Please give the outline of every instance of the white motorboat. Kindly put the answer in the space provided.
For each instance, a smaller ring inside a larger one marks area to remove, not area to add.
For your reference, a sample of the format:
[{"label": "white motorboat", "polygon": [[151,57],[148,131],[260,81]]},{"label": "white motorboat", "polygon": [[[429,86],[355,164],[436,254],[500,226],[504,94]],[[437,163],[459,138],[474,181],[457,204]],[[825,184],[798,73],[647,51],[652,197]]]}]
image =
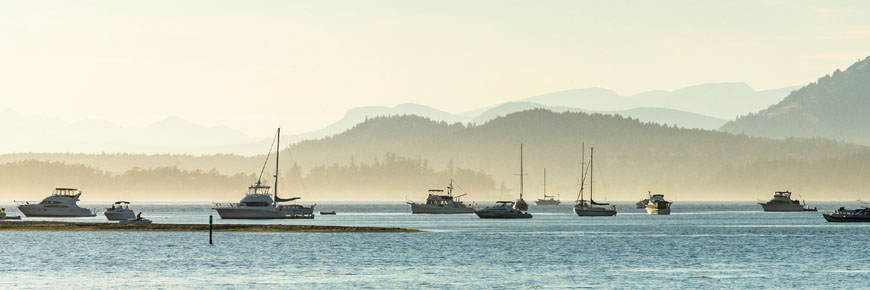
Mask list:
[{"label": "white motorboat", "polygon": [[5,208],[0,208],[0,220],[16,220],[20,219],[20,216],[11,216],[6,214]]},{"label": "white motorboat", "polygon": [[544,195],[543,193],[543,198],[536,201],[536,205],[558,205],[562,202],[560,200],[556,199],[556,196],[547,195],[546,186],[546,168],[544,168],[543,179],[543,189]]},{"label": "white motorboat", "polygon": [[779,212],[812,211],[817,211],[817,209],[808,207],[805,202],[802,205],[801,202],[797,200],[792,200],[791,197],[792,192],[788,191],[776,191],[773,197],[770,201],[766,202],[759,202],[758,204],[762,206],[763,210],[766,212]]},{"label": "white motorboat", "polygon": [[663,194],[656,194],[652,195],[650,191],[651,196],[648,200],[648,203],[646,207],[648,214],[653,215],[669,215],[671,212],[671,208],[672,202],[666,201]]},{"label": "white motorboat", "polygon": [[520,211],[527,211],[529,206],[527,202],[523,198],[523,179],[525,175],[523,170],[523,144],[521,144],[520,151],[520,174],[519,172],[520,180],[520,186],[519,199],[513,204],[514,208]]},{"label": "white motorboat", "polygon": [[130,202],[124,201],[116,201],[110,208],[106,208],[104,214],[108,220],[126,220],[130,219],[135,218],[135,212],[129,208]]},{"label": "white motorboat", "polygon": [[144,218],[141,217],[141,211],[139,214],[132,218],[119,221],[119,224],[138,225],[147,225],[152,224],[152,221],[148,219]]},{"label": "white motorboat", "polygon": [[[277,145],[275,165],[275,177],[274,191],[270,192],[271,187],[261,183],[263,173],[265,169],[265,164],[256,183],[248,187],[248,191],[245,196],[239,203],[223,204],[215,204],[214,208],[222,219],[314,219],[314,205],[308,207],[297,204],[279,204],[283,202],[298,200],[300,197],[286,198],[280,198],[277,194],[279,160],[280,144],[280,127],[276,135]],[[271,149],[267,155],[266,162],[271,154]]]},{"label": "white motorboat", "polygon": [[503,219],[526,218],[532,218],[532,215],[527,212],[525,212],[515,209],[513,201],[497,201],[495,206],[488,207],[484,209],[479,210],[475,210],[474,213],[480,218],[488,219],[495,218]]},{"label": "white motorboat", "polygon": [[449,185],[447,188],[447,193],[444,195],[444,190],[436,189],[430,189],[425,203],[406,202],[410,205],[413,214],[470,214],[474,212],[473,208],[466,205],[460,199],[464,194],[457,196],[453,196],[453,181],[452,178]]},{"label": "white motorboat", "polygon": [[77,204],[82,193],[81,190],[73,188],[56,188],[53,192],[51,196],[47,197],[40,202],[22,201],[16,201],[19,210],[27,217],[92,217],[96,215],[95,211],[80,207]]},{"label": "white motorboat", "polygon": [[[592,198],[592,179],[594,155],[594,146],[590,152],[590,160],[588,168],[585,167],[584,160],[585,162],[585,157],[581,157],[581,187],[577,199],[573,208],[574,213],[580,216],[613,216],[617,214],[615,206],[610,205],[607,203],[601,203],[595,202]],[[584,199],[585,181],[586,171],[588,169],[590,189],[589,195],[590,199],[588,201]],[[585,155],[585,143],[583,146],[583,155]]]}]

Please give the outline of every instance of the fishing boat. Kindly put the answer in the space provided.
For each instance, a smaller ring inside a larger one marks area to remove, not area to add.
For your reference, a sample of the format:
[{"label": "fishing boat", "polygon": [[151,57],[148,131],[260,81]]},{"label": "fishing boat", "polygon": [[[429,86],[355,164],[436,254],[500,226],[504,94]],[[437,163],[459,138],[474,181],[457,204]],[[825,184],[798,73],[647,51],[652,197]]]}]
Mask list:
[{"label": "fishing boat", "polygon": [[831,222],[870,222],[870,207],[866,207],[858,209],[851,210],[847,210],[843,207],[841,207],[830,214],[822,214],[826,221]]},{"label": "fishing boat", "polygon": [[521,144],[520,151],[520,174],[519,172],[520,180],[520,186],[519,199],[513,204],[514,208],[520,211],[528,211],[528,204],[523,198],[523,177],[525,176],[523,166],[523,144]]},{"label": "fishing boat", "polygon": [[647,206],[649,202],[649,201],[648,197],[647,199],[643,199],[637,202],[636,204],[636,208],[639,209],[645,209]]},{"label": "fishing boat", "polygon": [[104,214],[108,220],[127,220],[135,217],[134,211],[129,208],[130,202],[124,201],[116,201],[110,208],[106,208]]},{"label": "fishing boat", "polygon": [[804,201],[802,205],[800,201],[791,199],[792,192],[788,191],[776,191],[773,197],[770,201],[766,202],[759,202],[758,204],[762,206],[763,210],[766,212],[782,212],[817,211],[817,208],[809,208]]},{"label": "fishing boat", "polygon": [[529,218],[533,217],[530,213],[521,211],[516,209],[515,206],[514,201],[497,201],[496,205],[479,210],[475,210],[474,212],[479,218],[486,219],[506,219]]},{"label": "fishing boat", "polygon": [[77,204],[82,193],[81,190],[74,188],[55,188],[51,195],[47,197],[40,202],[30,201],[14,201],[18,204],[18,208],[26,217],[93,217],[97,214],[94,211],[80,207]]},{"label": "fishing boat", "polygon": [[0,220],[19,220],[20,218],[20,216],[10,216],[6,214],[5,208],[0,208]]},{"label": "fishing boat", "polygon": [[[593,174],[594,146],[590,151],[590,159],[588,168],[584,166],[585,157],[581,157],[581,187],[573,209],[574,213],[580,216],[613,216],[617,214],[616,208],[608,203],[603,203],[595,202],[592,197]],[[589,201],[585,200],[584,194],[585,188],[585,181],[587,174],[586,170],[588,170],[589,182],[590,186],[589,191]],[[585,143],[584,146],[582,155],[585,155]]]},{"label": "fishing boat", "polygon": [[308,207],[297,204],[281,204],[281,202],[288,202],[300,199],[299,197],[287,198],[280,198],[278,195],[278,178],[280,143],[280,127],[276,134],[276,144],[278,149],[275,152],[275,177],[274,190],[270,192],[273,188],[267,185],[262,184],[262,177],[272,151],[271,147],[256,183],[248,187],[248,191],[239,203],[223,204],[215,204],[214,208],[222,219],[314,219],[313,213],[315,205]]},{"label": "fishing boat", "polygon": [[412,214],[470,214],[474,212],[474,209],[460,201],[460,197],[467,195],[467,193],[457,196],[453,196],[453,181],[452,178],[447,188],[447,193],[440,189],[430,189],[425,203],[407,202],[411,208]]},{"label": "fishing boat", "polygon": [[543,198],[536,201],[537,206],[538,205],[558,205],[561,203],[560,200],[556,199],[556,196],[553,196],[547,195],[546,186],[546,168],[544,168],[543,179],[543,187],[544,191]]},{"label": "fishing boat", "polygon": [[669,215],[671,212],[671,208],[672,202],[666,201],[663,194],[652,194],[649,191],[650,197],[648,203],[646,207],[648,214],[653,215]]}]

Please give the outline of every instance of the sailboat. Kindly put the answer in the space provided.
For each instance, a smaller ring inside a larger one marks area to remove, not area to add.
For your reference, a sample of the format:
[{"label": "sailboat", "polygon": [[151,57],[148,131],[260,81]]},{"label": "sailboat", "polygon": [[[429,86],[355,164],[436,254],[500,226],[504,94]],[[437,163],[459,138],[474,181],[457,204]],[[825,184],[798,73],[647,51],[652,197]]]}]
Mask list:
[{"label": "sailboat", "polygon": [[[586,168],[584,163],[585,157],[581,157],[581,187],[573,211],[579,216],[613,216],[617,214],[615,206],[606,207],[609,203],[598,203],[593,200],[592,195],[592,186],[594,147],[592,147],[590,151],[590,160],[588,170],[590,189],[588,201],[584,199]],[[585,155],[585,143],[583,146],[583,155]]]},{"label": "sailboat", "polygon": [[519,172],[520,180],[520,187],[519,198],[514,204],[514,208],[520,211],[527,211],[528,209],[528,204],[524,201],[523,196],[523,180],[525,175],[523,172],[523,146],[521,143],[520,158],[520,174]]},{"label": "sailboat", "polygon": [[[262,184],[262,176],[266,166],[265,162],[256,183],[248,187],[248,191],[245,196],[239,203],[225,204],[215,204],[214,208],[218,213],[222,219],[314,219],[313,212],[315,205],[308,207],[296,204],[280,204],[278,203],[293,201],[299,199],[299,197],[287,198],[281,198],[277,195],[280,143],[280,129],[279,127],[276,136],[277,144],[275,170],[275,181],[274,188],[267,185]],[[270,150],[266,157],[267,163],[272,150]],[[274,190],[270,197],[270,188]]]},{"label": "sailboat", "polygon": [[561,203],[560,200],[554,198],[556,197],[547,195],[546,188],[546,168],[544,168],[543,178],[544,182],[544,192],[543,199],[538,199],[536,202],[537,205],[558,205]]}]

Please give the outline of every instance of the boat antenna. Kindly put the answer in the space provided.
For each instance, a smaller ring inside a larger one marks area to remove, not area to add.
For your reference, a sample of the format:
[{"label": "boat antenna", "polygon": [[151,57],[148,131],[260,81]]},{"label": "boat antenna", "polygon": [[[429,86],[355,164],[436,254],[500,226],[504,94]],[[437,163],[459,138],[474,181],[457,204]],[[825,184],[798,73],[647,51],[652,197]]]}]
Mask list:
[{"label": "boat antenna", "polygon": [[275,136],[270,144],[270,147],[260,173],[258,177],[258,179],[257,183],[259,184],[261,180],[265,169],[268,163],[269,158],[274,147],[276,138],[277,138],[277,133],[276,136]]},{"label": "boat antenna", "polygon": [[277,198],[278,188],[278,178],[279,174],[278,173],[279,167],[280,139],[280,127],[278,127],[276,135],[276,146],[277,144],[276,153],[276,158],[275,167],[276,169],[274,177],[275,177],[274,183],[273,194],[274,199],[277,204],[278,200],[278,196]]}]

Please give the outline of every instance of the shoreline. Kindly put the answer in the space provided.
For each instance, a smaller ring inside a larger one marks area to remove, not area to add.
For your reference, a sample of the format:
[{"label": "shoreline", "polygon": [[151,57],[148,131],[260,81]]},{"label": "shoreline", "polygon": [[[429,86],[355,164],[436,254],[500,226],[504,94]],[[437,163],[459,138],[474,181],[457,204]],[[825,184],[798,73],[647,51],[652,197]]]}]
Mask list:
[{"label": "shoreline", "polygon": [[[7,221],[0,223],[0,231],[131,231],[154,232],[209,232],[209,224],[160,224],[156,223],[148,225],[125,225],[114,223],[74,222],[46,221]],[[422,230],[400,228],[378,227],[323,226],[311,225],[287,225],[245,224],[213,224],[212,232],[252,232],[321,233],[387,233],[422,232]]]}]

